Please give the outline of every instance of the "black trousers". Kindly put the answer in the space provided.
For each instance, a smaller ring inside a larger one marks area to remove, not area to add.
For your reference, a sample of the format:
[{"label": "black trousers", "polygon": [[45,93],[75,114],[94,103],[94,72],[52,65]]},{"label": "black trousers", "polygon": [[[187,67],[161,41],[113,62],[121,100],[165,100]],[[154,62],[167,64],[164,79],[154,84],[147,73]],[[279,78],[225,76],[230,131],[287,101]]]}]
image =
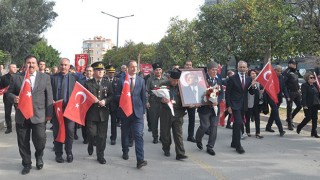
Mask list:
[{"label": "black trousers", "polygon": [[32,130],[32,141],[34,145],[35,149],[35,157],[42,157],[43,155],[43,151],[45,147],[46,140],[45,127],[45,122],[37,124],[33,124],[30,120],[25,120],[23,124],[17,124],[16,122],[16,129],[19,152],[22,159],[22,164],[24,167],[29,166],[31,166],[32,162],[31,159],[30,138],[30,134]]},{"label": "black trousers", "polygon": [[188,137],[192,137],[194,136],[195,120],[195,114],[196,108],[187,108],[188,116],[189,120],[188,129]]},{"label": "black trousers", "polygon": [[88,133],[88,142],[89,142],[88,146],[93,146],[94,142],[96,142],[96,150],[97,158],[103,158],[104,156],[104,151],[106,146],[106,142],[107,132],[108,121],[101,121],[103,122],[95,121],[88,121],[86,122]]},{"label": "black trousers", "polygon": [[276,124],[280,133],[283,131],[283,127],[280,119],[279,112],[279,106],[275,104],[273,100],[268,96],[267,99],[269,105],[271,109],[270,117],[269,118],[268,122],[266,126],[266,129],[271,129],[271,127],[273,123],[274,120]]},{"label": "black trousers", "polygon": [[[111,123],[111,133],[110,140],[116,140],[117,138],[117,112],[115,109],[114,111],[110,111]],[[106,128],[108,128],[107,126]]]},{"label": "black trousers", "polygon": [[[74,136],[75,124],[76,123],[66,118],[64,118],[65,127],[66,135],[65,144],[65,148],[66,154],[72,154],[72,147]],[[54,141],[55,154],[58,156],[61,156],[63,153],[63,143],[58,142]],[[56,139],[59,129],[59,124],[56,118],[52,121],[53,123],[53,131],[54,139]]]},{"label": "black trousers", "polygon": [[83,140],[87,140],[87,130],[86,126],[83,126],[81,127]]},{"label": "black trousers", "polygon": [[317,134],[317,129],[318,113],[318,106],[311,106],[313,107],[308,107],[308,109],[304,109],[304,113],[305,117],[302,122],[298,125],[298,128],[302,129],[306,124],[312,120],[312,126],[311,135],[313,135]]},{"label": "black trousers", "polygon": [[249,110],[245,112],[246,120],[246,124],[245,122],[246,132],[247,134],[250,133],[250,122],[252,118],[254,118],[256,131],[256,134],[260,134],[260,110],[257,106],[255,107],[247,109]]},{"label": "black trousers", "polygon": [[241,146],[240,137],[241,139],[241,126],[243,126],[244,118],[244,111],[236,110],[232,110],[232,113],[234,117],[233,128],[232,140],[231,144],[237,148]]},{"label": "black trousers", "polygon": [[5,116],[5,120],[7,127],[7,129],[12,129],[12,120],[11,116],[12,108],[13,104],[7,99],[7,96],[4,96],[3,98],[4,106]]},{"label": "black trousers", "polygon": [[[301,102],[301,94],[298,92],[291,92],[289,93],[290,97],[290,101],[287,100],[287,121],[288,123],[292,123],[292,121],[296,114],[300,111],[302,107]],[[295,103],[296,107],[293,111],[292,113],[292,108],[293,102]]]}]

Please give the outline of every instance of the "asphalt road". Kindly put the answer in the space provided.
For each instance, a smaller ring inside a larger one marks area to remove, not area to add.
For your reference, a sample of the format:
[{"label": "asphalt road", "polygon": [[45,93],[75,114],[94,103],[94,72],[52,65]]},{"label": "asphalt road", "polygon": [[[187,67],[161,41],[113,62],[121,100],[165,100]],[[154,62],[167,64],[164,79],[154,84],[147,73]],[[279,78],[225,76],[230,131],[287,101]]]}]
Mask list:
[{"label": "asphalt road", "polygon": [[[189,158],[183,161],[179,161],[175,160],[174,144],[171,148],[171,157],[165,157],[161,148],[161,144],[153,144],[151,134],[145,127],[145,158],[148,162],[148,166],[138,170],[136,164],[134,149],[131,148],[129,154],[130,158],[126,161],[121,158],[122,154],[120,140],[120,129],[118,133],[117,145],[113,146],[110,145],[110,140],[108,139],[105,155],[108,164],[102,165],[97,163],[95,154],[90,157],[87,152],[87,146],[82,143],[81,130],[78,131],[79,139],[74,141],[73,151],[74,157],[73,163],[67,163],[59,164],[54,161],[55,156],[52,150],[53,144],[52,131],[47,130],[47,142],[44,157],[44,168],[38,171],[35,166],[35,159],[32,155],[33,166],[29,175],[20,175],[22,169],[21,160],[18,149],[15,130],[9,135],[4,134],[4,129],[0,129],[0,179],[19,180],[25,179],[40,180],[54,180],[58,179],[65,180],[73,180],[140,179],[152,180],[163,179],[181,179],[185,180],[204,179],[259,179],[300,180],[305,179],[312,180],[316,180],[320,179],[320,140],[310,137],[310,132],[302,131],[299,136],[293,131],[288,131],[284,137],[280,137],[278,133],[269,133],[264,131],[265,123],[263,120],[261,126],[261,134],[265,137],[262,139],[257,139],[251,136],[241,141],[246,153],[241,155],[230,147],[231,137],[232,130],[221,127],[218,128],[218,136],[215,148],[216,156],[211,156],[204,150],[199,150],[194,143],[184,141],[186,152]],[[185,117],[185,122],[183,126],[185,141],[187,129],[188,121]],[[0,121],[3,121],[3,103],[0,103]],[[254,123],[251,123],[251,131],[254,135]],[[200,125],[197,117],[196,122],[196,129]],[[204,136],[203,143],[205,145],[208,137]],[[110,131],[108,131],[108,138],[110,135]],[[274,124],[273,129],[277,129]],[[34,154],[34,148],[31,153]]]}]

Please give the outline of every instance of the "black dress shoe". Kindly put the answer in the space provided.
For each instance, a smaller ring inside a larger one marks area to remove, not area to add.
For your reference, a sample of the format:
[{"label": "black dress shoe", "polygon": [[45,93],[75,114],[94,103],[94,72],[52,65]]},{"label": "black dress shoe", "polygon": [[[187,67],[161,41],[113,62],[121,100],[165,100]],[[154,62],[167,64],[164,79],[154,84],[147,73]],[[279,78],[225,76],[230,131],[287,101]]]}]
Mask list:
[{"label": "black dress shoe", "polygon": [[299,134],[300,134],[302,127],[301,129],[299,125],[298,125],[296,130],[298,135]]},{"label": "black dress shoe", "polygon": [[78,135],[76,133],[74,136],[74,140],[78,140]]},{"label": "black dress shoe", "polygon": [[236,148],[236,151],[240,154],[246,153],[245,152],[245,151],[242,146],[240,146]]},{"label": "black dress shoe", "polygon": [[185,159],[189,158],[185,155],[179,154],[177,155],[176,156],[176,160],[179,160]]},{"label": "black dress shoe", "polygon": [[236,148],[236,146],[235,145],[231,143],[231,148]]},{"label": "black dress shoe", "polygon": [[124,160],[128,160],[129,158],[128,153],[123,153],[122,157]]},{"label": "black dress shoe", "polygon": [[196,143],[196,141],[194,137],[188,137],[187,140],[188,141],[195,143]]},{"label": "black dress shoe", "polygon": [[114,145],[116,144],[116,141],[115,140],[111,140],[111,143],[109,144]]},{"label": "black dress shoe", "polygon": [[129,141],[129,147],[133,147],[133,141]]},{"label": "black dress shoe", "polygon": [[294,130],[292,124],[290,122],[288,125],[288,130],[292,130],[290,131]]},{"label": "black dress shoe", "polygon": [[281,134],[280,135],[281,137],[285,135],[284,134],[287,132],[283,131],[279,133]]},{"label": "black dress shoe", "polygon": [[64,160],[61,155],[60,156],[56,156],[55,161],[56,159],[56,162],[60,163],[64,163]]},{"label": "black dress shoe", "polygon": [[31,168],[32,168],[30,164],[29,166],[26,166],[22,169],[21,174],[24,175],[28,174],[29,173]]},{"label": "black dress shoe", "polygon": [[41,170],[43,167],[43,163],[44,165],[42,158],[43,157],[36,157],[36,166],[38,170]]},{"label": "black dress shoe", "polygon": [[159,140],[158,142],[158,138],[154,138],[153,142],[154,144],[158,144]]},{"label": "black dress shoe", "polygon": [[101,164],[106,164],[106,162],[105,158],[101,157],[102,158],[98,158],[97,161]]},{"label": "black dress shoe", "polygon": [[137,167],[138,169],[142,168],[142,167],[147,165],[147,161],[143,160],[142,161],[138,161],[137,163]]},{"label": "black dress shoe", "polygon": [[88,140],[86,138],[83,142],[83,144],[88,144]]},{"label": "black dress shoe", "polygon": [[265,131],[269,132],[273,132],[271,133],[276,132],[274,130],[270,128],[266,128]]},{"label": "black dress shoe", "polygon": [[316,132],[315,134],[311,134],[311,137],[320,138],[320,137]]},{"label": "black dress shoe", "polygon": [[68,154],[67,157],[67,162],[69,163],[73,162],[73,155],[72,154]]},{"label": "black dress shoe", "polygon": [[201,150],[203,149],[203,145],[202,142],[196,142],[197,147]]},{"label": "black dress shoe", "polygon": [[207,153],[213,156],[215,155],[215,151],[211,148],[207,148]]},{"label": "black dress shoe", "polygon": [[8,134],[12,132],[12,130],[13,129],[9,128],[7,130],[6,128],[5,134]]},{"label": "black dress shoe", "polygon": [[88,145],[88,146],[87,150],[89,155],[91,156],[93,153],[93,145]]},{"label": "black dress shoe", "polygon": [[171,151],[164,151],[164,155],[167,157],[169,157],[171,155],[170,152]]}]

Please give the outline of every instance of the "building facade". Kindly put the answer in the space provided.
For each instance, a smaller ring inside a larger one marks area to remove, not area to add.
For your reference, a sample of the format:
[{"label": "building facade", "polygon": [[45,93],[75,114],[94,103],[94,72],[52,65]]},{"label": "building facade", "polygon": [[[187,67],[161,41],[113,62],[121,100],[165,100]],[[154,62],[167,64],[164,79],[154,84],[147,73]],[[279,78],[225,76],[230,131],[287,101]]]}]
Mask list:
[{"label": "building facade", "polygon": [[82,48],[84,54],[89,54],[89,64],[91,64],[97,61],[101,61],[103,58],[104,54],[114,46],[114,45],[110,39],[103,38],[102,36],[95,36],[93,39],[89,38],[89,40],[85,40],[84,39]]}]

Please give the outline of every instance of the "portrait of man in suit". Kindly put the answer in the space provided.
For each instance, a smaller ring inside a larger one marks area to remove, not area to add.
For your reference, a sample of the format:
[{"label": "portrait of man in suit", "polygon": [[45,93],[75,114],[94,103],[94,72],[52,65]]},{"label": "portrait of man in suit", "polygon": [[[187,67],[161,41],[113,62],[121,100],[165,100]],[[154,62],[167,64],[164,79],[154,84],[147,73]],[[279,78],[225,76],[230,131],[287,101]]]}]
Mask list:
[{"label": "portrait of man in suit", "polygon": [[25,58],[25,68],[29,68],[30,78],[31,94],[33,106],[33,115],[30,119],[26,119],[19,108],[18,110],[17,106],[19,102],[19,94],[24,80],[25,72],[15,75],[12,80],[8,91],[8,98],[15,106],[16,113],[15,114],[16,128],[19,151],[22,158],[22,164],[24,167],[21,173],[24,175],[29,173],[32,166],[31,156],[30,141],[30,137],[32,133],[32,139],[35,149],[36,166],[38,170],[42,169],[44,164],[42,159],[46,141],[46,121],[50,120],[53,114],[53,103],[52,90],[50,80],[50,76],[44,73],[40,73],[38,70],[38,63],[36,57],[32,55],[30,55]]},{"label": "portrait of man in suit", "polygon": [[181,89],[183,97],[183,102],[185,106],[198,104],[199,105],[205,103],[203,99],[206,91],[205,85],[200,83],[200,79],[204,79],[203,74],[201,69],[198,73],[198,71],[189,71],[185,72],[182,74],[180,79]]}]

